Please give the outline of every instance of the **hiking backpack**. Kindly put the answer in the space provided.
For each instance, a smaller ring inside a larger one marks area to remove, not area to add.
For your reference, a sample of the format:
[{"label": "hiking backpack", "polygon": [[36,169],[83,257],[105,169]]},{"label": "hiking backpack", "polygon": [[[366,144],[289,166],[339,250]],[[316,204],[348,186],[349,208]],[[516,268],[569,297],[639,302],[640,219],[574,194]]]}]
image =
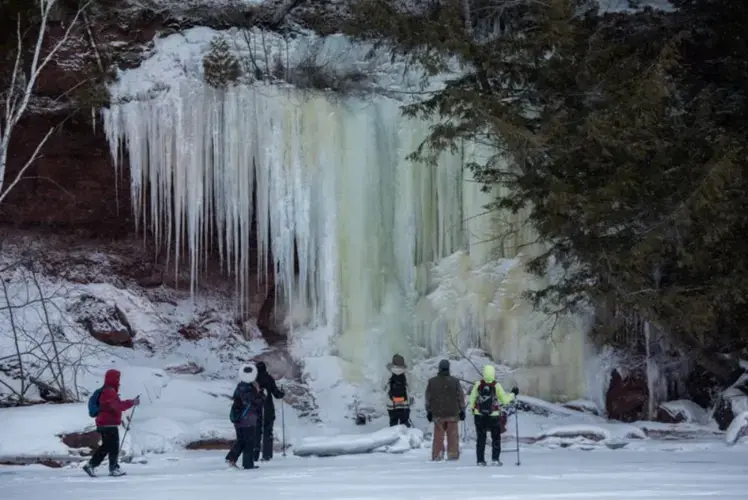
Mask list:
[{"label": "hiking backpack", "polygon": [[96,418],[100,411],[100,399],[101,393],[103,388],[99,388],[92,393],[89,399],[88,404],[88,413],[91,418]]},{"label": "hiking backpack", "polygon": [[240,395],[238,398],[235,398],[230,410],[229,418],[231,422],[235,424],[237,423],[248,414],[252,406],[252,396],[250,392],[247,395],[246,405],[241,404],[246,402],[244,400]]},{"label": "hiking backpack", "polygon": [[392,401],[398,403],[402,403],[407,402],[408,398],[407,393],[407,383],[406,379],[404,375],[391,375],[389,383],[389,396]]},{"label": "hiking backpack", "polygon": [[232,404],[229,416],[230,421],[235,424],[239,422],[240,420],[246,416],[250,409],[251,405],[252,404],[248,404],[244,407],[238,406],[236,404]]},{"label": "hiking backpack", "polygon": [[496,382],[488,383],[482,380],[478,388],[478,393],[475,404],[475,408],[480,415],[488,416],[499,410],[498,399],[496,393]]}]

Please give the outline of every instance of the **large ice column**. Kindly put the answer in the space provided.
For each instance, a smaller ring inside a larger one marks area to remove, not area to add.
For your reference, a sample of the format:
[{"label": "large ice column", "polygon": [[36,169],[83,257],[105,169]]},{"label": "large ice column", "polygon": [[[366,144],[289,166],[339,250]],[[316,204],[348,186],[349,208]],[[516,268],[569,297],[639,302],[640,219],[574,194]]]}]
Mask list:
[{"label": "large ice column", "polygon": [[[430,267],[429,283],[417,304],[414,329],[416,341],[432,355],[447,351],[457,354],[470,347],[479,346],[488,352],[494,360],[512,368],[512,379],[504,382],[517,383],[527,393],[550,399],[572,399],[584,396],[586,391],[585,363],[592,351],[586,340],[591,318],[587,316],[550,316],[534,309],[524,295],[526,291],[547,286],[553,276],[535,276],[526,272],[524,263],[546,250],[528,219],[528,210],[517,212],[486,210],[486,205],[506,194],[502,186],[485,193],[469,173],[465,171],[465,179],[462,186],[462,206],[465,247]],[[493,151],[474,146],[466,148],[464,160],[484,164],[489,161],[509,170],[510,165]]]},{"label": "large ice column", "polygon": [[[252,268],[273,272],[278,292],[278,309],[284,312],[290,330],[306,329],[329,333],[334,340],[333,350],[353,368],[345,373],[353,380],[378,377],[392,353],[436,355],[463,347],[483,347],[498,361],[512,366],[524,390],[543,397],[574,397],[582,394],[585,325],[579,317],[557,323],[534,310],[521,294],[530,286],[541,286],[544,280],[526,275],[522,263],[541,249],[523,214],[486,213],[484,206],[502,192],[484,193],[463,167],[465,162],[493,152],[467,145],[456,153],[444,154],[434,166],[405,160],[429,133],[429,123],[402,117],[398,102],[382,97],[344,98],[267,85],[239,86],[221,92],[187,77],[156,99],[125,101],[104,111],[105,127],[115,159],[128,149],[134,209],[139,221],[177,261],[186,249],[194,287],[210,246],[216,244],[224,269],[237,278],[237,296],[245,297]],[[250,243],[254,238],[259,244],[259,262],[250,262]],[[251,237],[256,218],[256,238]]]},{"label": "large ice column", "polygon": [[[218,250],[226,270],[236,276],[239,297],[245,294],[250,273],[249,244],[255,206],[260,269],[271,266],[279,292],[280,309],[286,311],[289,327],[328,328],[335,332],[338,354],[362,369],[381,367],[394,350],[408,353],[414,305],[418,295],[419,266],[448,255],[464,245],[461,219],[462,155],[445,155],[435,167],[404,160],[428,134],[428,124],[402,117],[398,102],[383,98],[339,99],[272,86],[237,87],[221,92],[187,79],[158,99],[121,103],[104,112],[105,125],[115,159],[124,146],[129,152],[134,207],[139,219],[177,260],[182,249],[188,248],[194,286],[213,234],[218,234]],[[298,273],[295,269],[295,253],[298,257]]]}]

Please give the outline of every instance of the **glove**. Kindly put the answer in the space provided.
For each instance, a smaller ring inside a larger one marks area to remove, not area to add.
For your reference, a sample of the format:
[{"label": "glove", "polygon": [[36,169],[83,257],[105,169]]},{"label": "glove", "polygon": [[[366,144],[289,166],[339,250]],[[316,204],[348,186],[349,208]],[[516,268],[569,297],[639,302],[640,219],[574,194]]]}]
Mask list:
[{"label": "glove", "polygon": [[459,414],[459,417],[460,421],[464,421],[466,417],[465,411],[463,410],[461,410]]},{"label": "glove", "polygon": [[427,418],[428,422],[432,422],[433,418],[432,414],[431,412],[427,412]]},{"label": "glove", "polygon": [[519,393],[519,391],[518,387],[517,388],[516,386],[511,389],[511,391],[516,397]]},{"label": "glove", "polygon": [[279,391],[280,395],[280,399],[283,399],[285,396],[285,392],[281,390]]},{"label": "glove", "polygon": [[137,406],[140,405],[140,397],[138,394],[133,400],[133,406]]}]

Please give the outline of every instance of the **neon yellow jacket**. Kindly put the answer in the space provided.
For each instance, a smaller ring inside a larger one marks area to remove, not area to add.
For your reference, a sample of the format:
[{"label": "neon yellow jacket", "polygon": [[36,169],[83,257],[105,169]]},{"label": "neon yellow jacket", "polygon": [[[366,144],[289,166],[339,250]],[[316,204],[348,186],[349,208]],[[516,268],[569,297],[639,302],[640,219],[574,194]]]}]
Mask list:
[{"label": "neon yellow jacket", "polygon": [[[505,405],[511,403],[515,397],[513,393],[506,393],[501,385],[497,381],[495,385],[496,395],[499,403]],[[476,401],[478,394],[478,389],[482,381],[477,381],[474,385],[469,397],[469,406],[473,411],[474,414],[478,415],[479,413],[475,406]],[[496,378],[496,372],[494,366],[490,365],[485,365],[483,369],[483,381],[490,383],[495,382]],[[494,416],[498,416],[500,412],[495,410],[491,415]]]}]

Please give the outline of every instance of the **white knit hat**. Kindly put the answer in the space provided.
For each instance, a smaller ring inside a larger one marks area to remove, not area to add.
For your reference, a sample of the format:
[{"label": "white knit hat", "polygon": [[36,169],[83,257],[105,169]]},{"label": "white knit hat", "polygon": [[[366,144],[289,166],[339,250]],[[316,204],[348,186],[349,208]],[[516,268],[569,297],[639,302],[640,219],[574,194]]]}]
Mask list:
[{"label": "white knit hat", "polygon": [[240,367],[239,372],[239,379],[241,382],[250,383],[254,382],[257,378],[257,366],[253,363],[246,363]]}]

